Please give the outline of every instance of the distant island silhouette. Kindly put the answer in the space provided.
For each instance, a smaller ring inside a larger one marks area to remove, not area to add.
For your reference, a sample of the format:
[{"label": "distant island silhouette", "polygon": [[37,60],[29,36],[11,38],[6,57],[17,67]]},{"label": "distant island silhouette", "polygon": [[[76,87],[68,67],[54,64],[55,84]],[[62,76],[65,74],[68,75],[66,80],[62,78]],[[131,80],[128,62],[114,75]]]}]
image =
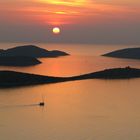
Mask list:
[{"label": "distant island silhouette", "polygon": [[96,79],[94,78],[101,79],[123,79],[136,78],[140,78],[140,69],[132,68],[130,68],[129,66],[125,68],[118,68],[108,69],[101,71],[91,73],[77,76],[67,77],[59,77],[47,76],[32,74],[19,72],[11,71],[0,71],[0,87],[3,88],[13,87],[24,86],[35,85],[42,84],[46,84],[62,82],[71,81],[79,80],[92,79]]},{"label": "distant island silhouette", "polygon": [[56,50],[49,51],[45,49],[39,48],[38,46],[32,45],[26,45],[24,46],[20,46],[12,48],[6,50],[2,50],[1,48],[0,53],[0,66],[29,66],[36,65],[42,63],[36,58],[41,58],[45,57],[45,58],[49,57],[50,58],[63,56],[70,55],[67,53],[62,51]]},{"label": "distant island silhouette", "polygon": [[56,57],[70,55],[67,53],[62,51],[56,50],[49,51],[47,50],[34,45],[26,45],[22,46],[19,46],[5,50],[2,50],[1,48],[0,52],[0,56],[25,56],[38,58],[47,57]]},{"label": "distant island silhouette", "polygon": [[102,55],[102,56],[113,57],[120,58],[135,59],[140,59],[140,48],[125,48],[127,49],[122,49],[107,53]]}]

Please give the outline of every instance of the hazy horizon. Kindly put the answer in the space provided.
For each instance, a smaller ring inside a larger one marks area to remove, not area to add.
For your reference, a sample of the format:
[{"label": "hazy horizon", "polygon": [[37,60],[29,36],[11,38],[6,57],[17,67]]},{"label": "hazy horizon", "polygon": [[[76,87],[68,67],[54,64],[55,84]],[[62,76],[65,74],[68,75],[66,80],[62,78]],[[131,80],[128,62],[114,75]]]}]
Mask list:
[{"label": "hazy horizon", "polygon": [[[112,1],[106,0],[105,1],[101,0],[68,0],[70,1],[58,0],[53,1],[47,0],[19,0],[21,1],[13,0],[0,1],[0,42],[37,42],[60,43],[77,43],[100,44],[140,44],[139,35],[140,37],[140,30],[139,26],[140,22],[139,18],[140,16],[140,3],[136,0],[131,1],[127,0],[118,1],[116,0]],[[58,27],[61,29],[61,33],[59,35],[55,35],[51,32],[53,27]]]}]

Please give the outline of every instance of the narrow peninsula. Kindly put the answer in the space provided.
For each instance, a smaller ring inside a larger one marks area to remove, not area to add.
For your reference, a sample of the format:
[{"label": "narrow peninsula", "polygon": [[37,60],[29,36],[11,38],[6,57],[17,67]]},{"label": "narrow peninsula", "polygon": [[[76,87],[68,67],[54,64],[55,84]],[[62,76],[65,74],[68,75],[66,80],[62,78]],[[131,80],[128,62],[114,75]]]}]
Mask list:
[{"label": "narrow peninsula", "polygon": [[125,68],[118,68],[108,69],[101,71],[91,73],[77,76],[67,77],[59,77],[47,76],[32,74],[19,72],[11,71],[0,71],[0,88],[16,87],[21,86],[37,85],[40,84],[48,84],[61,82],[72,81],[78,80],[93,79],[123,79],[136,78],[140,78],[140,69],[133,68],[127,67]]},{"label": "narrow peninsula", "polygon": [[15,67],[20,66],[18,67],[32,66],[37,65],[41,63],[42,62],[37,59],[33,57],[23,56],[15,56],[1,57],[0,55],[0,66],[17,66]]}]

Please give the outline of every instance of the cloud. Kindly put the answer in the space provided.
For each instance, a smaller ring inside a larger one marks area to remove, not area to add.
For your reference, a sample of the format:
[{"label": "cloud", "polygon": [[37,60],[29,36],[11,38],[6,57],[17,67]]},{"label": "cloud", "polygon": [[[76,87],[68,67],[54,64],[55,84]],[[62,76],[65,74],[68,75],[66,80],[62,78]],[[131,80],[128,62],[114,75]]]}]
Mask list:
[{"label": "cloud", "polygon": [[128,6],[132,7],[133,6],[140,6],[140,1],[138,0],[90,0],[93,2],[103,4],[115,5]]}]

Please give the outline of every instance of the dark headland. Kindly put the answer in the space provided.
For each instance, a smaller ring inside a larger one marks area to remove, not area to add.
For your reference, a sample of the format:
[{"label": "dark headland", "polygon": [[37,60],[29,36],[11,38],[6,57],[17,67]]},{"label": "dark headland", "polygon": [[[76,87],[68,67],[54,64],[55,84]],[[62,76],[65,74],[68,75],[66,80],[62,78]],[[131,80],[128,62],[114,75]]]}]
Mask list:
[{"label": "dark headland", "polygon": [[121,58],[136,59],[140,59],[140,48],[128,48],[124,49],[118,50],[104,54],[101,56],[113,57],[117,58]]},{"label": "dark headland", "polygon": [[13,87],[24,86],[35,85],[42,84],[46,84],[62,82],[71,81],[79,80],[92,79],[123,79],[136,78],[140,78],[140,69],[133,68],[127,67],[125,68],[118,68],[108,69],[101,71],[91,73],[77,76],[69,77],[60,77],[46,76],[33,74],[17,72],[13,71],[0,71],[0,87],[3,88]]},{"label": "dark headland", "polygon": [[45,57],[45,58],[49,57],[50,58],[64,56],[69,55],[68,53],[61,51],[55,50],[49,51],[45,49],[43,49],[37,46],[31,45],[26,45],[24,46],[20,46],[12,48],[6,50],[2,50],[1,48],[0,53],[0,66],[30,66],[37,65],[41,63],[42,62],[37,59],[37,58],[41,58]]}]

